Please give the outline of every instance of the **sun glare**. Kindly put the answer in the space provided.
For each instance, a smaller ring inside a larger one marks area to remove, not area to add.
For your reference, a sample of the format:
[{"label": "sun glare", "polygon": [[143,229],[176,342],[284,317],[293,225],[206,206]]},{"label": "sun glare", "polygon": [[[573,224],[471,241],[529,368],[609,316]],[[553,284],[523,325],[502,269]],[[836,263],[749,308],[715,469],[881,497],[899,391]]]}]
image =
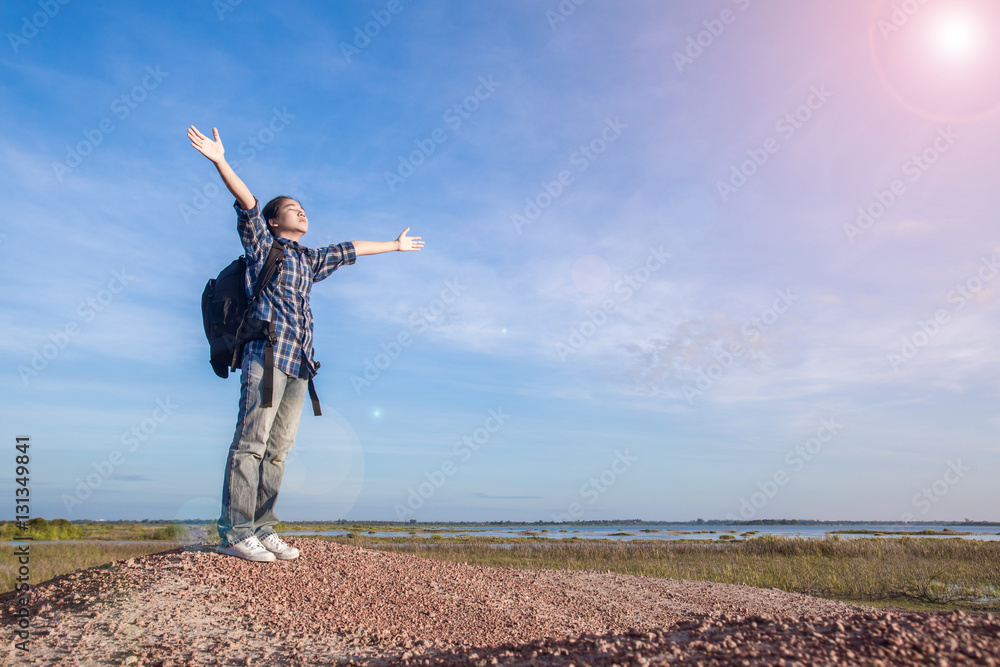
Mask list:
[{"label": "sun glare", "polygon": [[889,93],[910,110],[939,122],[970,122],[1000,113],[1000,51],[1000,0],[875,0],[872,17],[870,44],[876,72]]},{"label": "sun glare", "polygon": [[943,18],[935,27],[934,38],[938,50],[943,54],[954,59],[966,59],[974,55],[979,44],[979,31],[974,21],[968,15],[954,15]]}]

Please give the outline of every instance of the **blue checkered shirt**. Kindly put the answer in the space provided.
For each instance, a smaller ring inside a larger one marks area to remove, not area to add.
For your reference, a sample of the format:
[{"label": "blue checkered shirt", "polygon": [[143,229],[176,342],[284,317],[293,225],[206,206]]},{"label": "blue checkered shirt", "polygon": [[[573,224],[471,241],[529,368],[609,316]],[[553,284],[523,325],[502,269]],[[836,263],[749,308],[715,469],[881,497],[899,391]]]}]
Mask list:
[{"label": "blue checkered shirt", "polygon": [[[246,289],[248,299],[252,296],[254,283],[261,271],[272,244],[278,242],[284,246],[283,266],[275,284],[265,288],[248,317],[274,321],[278,341],[274,349],[275,367],[290,376],[308,379],[315,376],[320,364],[313,359],[313,317],[309,300],[312,283],[325,279],[340,266],[353,264],[356,260],[355,249],[351,242],[330,245],[319,249],[310,249],[294,241],[272,236],[261,215],[259,201],[248,211],[241,208],[238,202],[233,203],[237,213],[238,230],[244,247],[247,264]],[[265,340],[255,340],[245,343],[244,356],[253,354],[264,358]]]}]

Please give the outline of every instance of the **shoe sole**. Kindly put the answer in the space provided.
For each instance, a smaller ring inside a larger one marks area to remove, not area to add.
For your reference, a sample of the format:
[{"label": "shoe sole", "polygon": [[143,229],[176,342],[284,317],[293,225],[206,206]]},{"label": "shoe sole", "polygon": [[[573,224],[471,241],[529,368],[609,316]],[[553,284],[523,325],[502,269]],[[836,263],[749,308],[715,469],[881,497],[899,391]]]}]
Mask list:
[{"label": "shoe sole", "polygon": [[277,559],[271,552],[267,552],[268,555],[273,556],[271,558],[265,557],[263,553],[257,557],[252,557],[242,553],[233,551],[223,548],[217,548],[218,553],[232,556],[253,562],[270,562]]},{"label": "shoe sole", "polygon": [[276,556],[276,560],[291,560],[295,559],[299,557],[300,553],[296,553],[295,555],[281,555],[274,552],[269,552]]}]

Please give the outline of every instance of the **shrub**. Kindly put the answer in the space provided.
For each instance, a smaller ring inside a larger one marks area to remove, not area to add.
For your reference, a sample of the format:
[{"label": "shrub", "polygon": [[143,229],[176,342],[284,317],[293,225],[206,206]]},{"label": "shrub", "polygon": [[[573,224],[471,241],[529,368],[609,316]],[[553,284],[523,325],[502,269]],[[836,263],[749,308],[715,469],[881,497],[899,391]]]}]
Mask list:
[{"label": "shrub", "polygon": [[49,526],[49,522],[43,518],[39,517],[30,519],[27,523],[29,528],[32,532],[43,532],[47,530]]}]

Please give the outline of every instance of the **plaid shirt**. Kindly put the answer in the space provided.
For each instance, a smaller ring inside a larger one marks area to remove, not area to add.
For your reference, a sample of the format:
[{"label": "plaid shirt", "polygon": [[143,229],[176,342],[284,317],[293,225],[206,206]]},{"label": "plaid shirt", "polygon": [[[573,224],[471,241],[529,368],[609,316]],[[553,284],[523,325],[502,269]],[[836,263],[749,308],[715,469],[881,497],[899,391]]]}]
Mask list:
[{"label": "plaid shirt", "polygon": [[[276,282],[264,289],[257,303],[249,313],[248,317],[274,321],[278,340],[274,349],[275,367],[290,376],[308,379],[315,376],[320,364],[313,359],[313,318],[309,301],[312,283],[322,280],[341,266],[353,264],[356,259],[354,246],[350,241],[313,250],[290,240],[272,236],[261,215],[259,201],[248,211],[242,209],[236,201],[238,230],[245,250],[247,264],[246,289],[248,299],[252,296],[254,283],[261,271],[272,244],[278,242],[284,246],[283,266]],[[265,340],[255,340],[245,343],[244,355],[257,355],[264,358]]]}]

